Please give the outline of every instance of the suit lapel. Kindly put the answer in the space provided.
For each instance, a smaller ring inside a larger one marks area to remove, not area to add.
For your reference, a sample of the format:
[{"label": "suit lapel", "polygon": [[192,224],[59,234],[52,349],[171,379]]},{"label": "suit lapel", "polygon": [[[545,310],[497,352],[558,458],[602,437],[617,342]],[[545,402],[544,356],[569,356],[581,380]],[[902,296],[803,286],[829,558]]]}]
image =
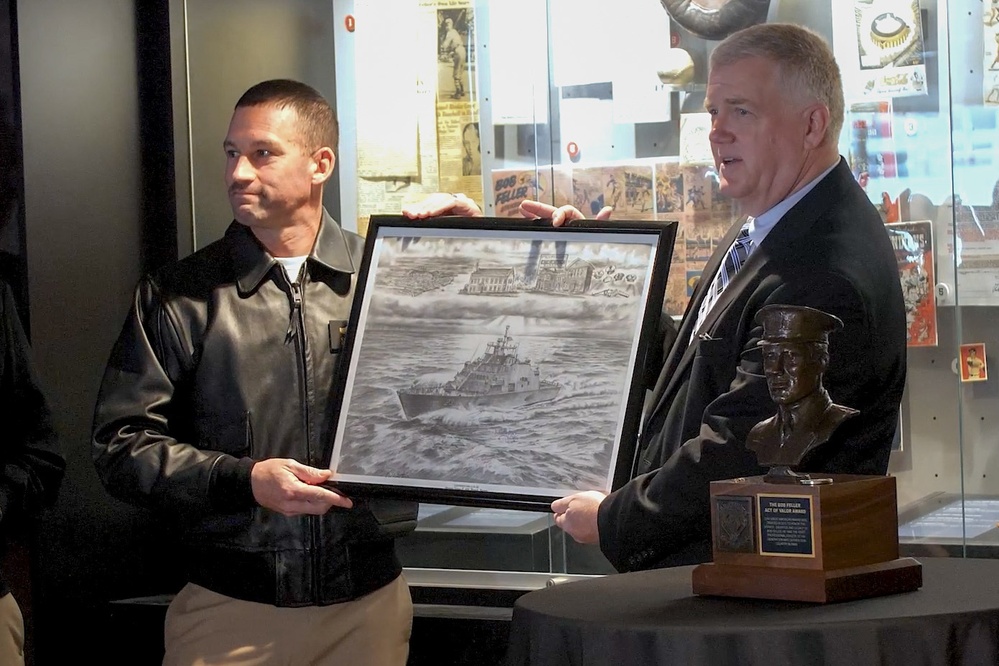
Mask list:
[{"label": "suit lapel", "polygon": [[[844,186],[844,179],[852,179],[852,174],[841,157],[840,163],[778,222],[759,246],[753,250],[745,264],[719,298],[697,333],[711,331],[727,308],[757,276],[775,254],[775,247],[781,250],[798,244],[800,238],[808,235],[819,215],[835,202]],[[664,400],[676,391],[679,383],[685,380],[687,371],[695,356],[697,345],[690,343],[698,309],[712,279],[701,279],[693,294],[674,344],[671,348],[655,387],[651,403],[654,407],[645,416],[645,421],[662,408]],[[745,219],[741,218],[737,223],[733,224],[719,245],[725,251],[713,253],[701,276],[714,276],[737,235]]]},{"label": "suit lapel", "polygon": [[[714,252],[702,271],[702,277],[695,288],[678,332],[676,341],[670,349],[654,390],[652,404],[657,407],[663,396],[669,393],[677,378],[686,374],[679,369],[689,364],[693,357],[696,346],[690,344],[699,309],[714,277],[746,219],[742,217],[734,223],[719,244],[719,248],[725,248],[725,252]],[[667,378],[670,378],[669,386],[665,385]],[[702,330],[706,327],[702,324]]]}]

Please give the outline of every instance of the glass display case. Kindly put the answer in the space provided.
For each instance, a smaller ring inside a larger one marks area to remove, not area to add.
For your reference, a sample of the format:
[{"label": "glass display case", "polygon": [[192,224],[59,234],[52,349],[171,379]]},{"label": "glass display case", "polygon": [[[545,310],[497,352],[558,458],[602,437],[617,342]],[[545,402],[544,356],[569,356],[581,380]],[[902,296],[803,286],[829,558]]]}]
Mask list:
[{"label": "glass display case", "polygon": [[[370,214],[391,213],[434,192],[461,192],[478,201],[487,216],[515,216],[522,199],[571,204],[591,215],[610,205],[616,218],[673,222],[678,225],[666,301],[667,312],[679,318],[704,263],[735,216],[731,205],[720,195],[707,142],[708,118],[703,109],[707,56],[724,33],[751,22],[794,22],[812,27],[832,44],[842,71],[847,107],[839,148],[884,218],[899,251],[899,278],[906,298],[909,328],[908,383],[889,471],[897,478],[901,543],[908,552],[991,555],[999,542],[995,505],[999,498],[999,430],[993,424],[999,393],[987,369],[999,346],[994,307],[999,306],[999,2],[952,3],[923,0],[777,0],[738,3],[715,0],[688,3],[648,0],[333,0],[337,106],[342,130],[339,167],[341,220],[364,233]],[[424,505],[415,537],[401,544],[406,566],[583,574],[611,571],[597,549],[567,540],[547,514]],[[725,16],[727,5],[755,6],[753,15]]]}]

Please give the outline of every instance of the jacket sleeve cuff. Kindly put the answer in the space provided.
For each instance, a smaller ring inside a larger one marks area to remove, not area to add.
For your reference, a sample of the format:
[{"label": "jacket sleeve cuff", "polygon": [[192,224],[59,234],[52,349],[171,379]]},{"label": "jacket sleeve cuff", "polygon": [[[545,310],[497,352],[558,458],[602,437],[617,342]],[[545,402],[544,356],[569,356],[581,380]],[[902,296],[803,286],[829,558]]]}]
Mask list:
[{"label": "jacket sleeve cuff", "polygon": [[227,455],[222,455],[217,461],[213,469],[210,481],[209,492],[212,505],[215,510],[224,513],[230,513],[254,508],[257,504],[253,494],[251,482],[251,471],[255,461],[249,457],[237,458]]}]

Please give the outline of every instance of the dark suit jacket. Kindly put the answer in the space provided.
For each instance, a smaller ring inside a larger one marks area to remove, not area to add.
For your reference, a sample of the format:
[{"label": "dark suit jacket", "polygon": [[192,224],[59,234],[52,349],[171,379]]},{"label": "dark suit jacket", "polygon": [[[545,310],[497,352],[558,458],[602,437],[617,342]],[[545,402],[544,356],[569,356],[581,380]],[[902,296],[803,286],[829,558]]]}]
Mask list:
[{"label": "dark suit jacket", "polygon": [[[835,432],[831,440],[801,460],[798,470],[837,473],[885,474],[905,380],[906,342],[904,308],[894,252],[878,214],[843,160],[779,221],[730,283],[691,342],[696,313],[711,279],[702,280],[692,297],[675,343],[668,354],[642,425],[635,478],[602,502],[598,516],[601,550],[622,571],[710,560],[709,481],[765,473],[744,443],[752,426],[776,413],[762,369],[761,326],[755,323],[756,312],[767,304],[806,305],[842,318],[845,329],[830,335],[830,365],[823,381],[833,401],[861,411]],[[705,267],[705,276],[713,275],[741,226],[735,224]]]}]

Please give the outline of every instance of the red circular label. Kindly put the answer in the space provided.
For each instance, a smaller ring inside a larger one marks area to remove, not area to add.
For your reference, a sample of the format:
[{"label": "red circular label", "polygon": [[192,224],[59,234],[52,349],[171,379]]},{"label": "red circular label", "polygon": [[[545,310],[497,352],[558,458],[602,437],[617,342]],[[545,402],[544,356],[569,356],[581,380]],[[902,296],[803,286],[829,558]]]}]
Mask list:
[{"label": "red circular label", "polygon": [[347,32],[354,32],[356,27],[355,22],[355,18],[351,15],[347,15],[344,21]]},{"label": "red circular label", "polygon": [[677,33],[670,34],[670,44],[671,48],[677,48],[680,43],[680,37]]},{"label": "red circular label", "polygon": [[570,157],[574,157],[579,154],[579,149],[578,145],[574,142],[569,142],[566,147],[567,152]]}]

